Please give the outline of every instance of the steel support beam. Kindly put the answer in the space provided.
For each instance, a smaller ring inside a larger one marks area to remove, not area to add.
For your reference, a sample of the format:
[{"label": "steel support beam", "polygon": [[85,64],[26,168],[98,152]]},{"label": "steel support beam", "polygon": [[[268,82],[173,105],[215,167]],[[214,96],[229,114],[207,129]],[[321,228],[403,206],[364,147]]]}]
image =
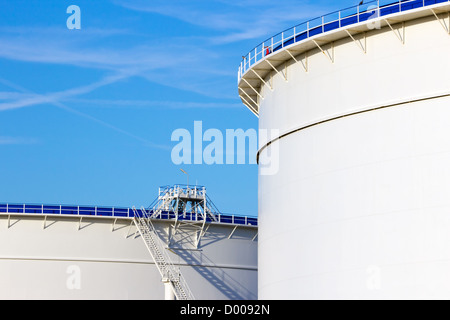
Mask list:
[{"label": "steel support beam", "polygon": [[284,78],[287,83],[287,73],[285,69],[285,72],[279,71],[275,68],[273,64],[269,61],[269,59],[264,60],[272,67],[274,71],[275,71],[279,74],[281,74]]},{"label": "steel support beam", "polygon": [[[393,32],[403,45],[405,44],[405,22],[400,22],[402,23],[402,27],[399,29],[397,30],[394,29],[390,22],[386,19],[384,19],[384,20]],[[401,32],[400,33],[400,29],[403,31]]]},{"label": "steel support beam", "polygon": [[273,91],[273,87],[267,83],[267,82],[262,79],[262,78],[255,70],[251,69],[250,70],[262,81],[260,82],[264,83],[264,85],[268,86],[271,91]]},{"label": "steel support beam", "polygon": [[438,17],[439,14],[446,13],[444,12],[439,12],[433,9],[430,9],[433,14],[436,18],[445,31],[446,33],[450,35],[450,12],[446,12],[448,15],[448,24],[446,21],[447,16],[442,19]]},{"label": "steel support beam", "polygon": [[302,66],[305,72],[308,72],[308,57],[306,52],[305,54],[305,63],[303,63],[303,60],[297,60],[291,52],[287,48],[286,51],[296,63]]},{"label": "steel support beam", "polygon": [[326,57],[327,57],[333,64],[335,60],[334,53],[334,42],[331,43],[332,46],[331,51],[332,49],[332,54],[329,53],[329,50],[325,50],[320,46],[316,40],[312,40],[313,42]]},{"label": "steel support beam", "polygon": [[235,232],[238,227],[237,225],[236,225],[230,234],[228,238],[229,239],[231,239],[232,236]]},{"label": "steel support beam", "polygon": [[238,89],[243,92],[258,108],[259,110],[259,104],[252,98],[241,88]]},{"label": "steel support beam", "polygon": [[249,108],[252,113],[253,113],[258,117],[259,117],[258,112],[243,96],[239,95],[241,99],[242,101],[243,99],[244,105],[245,105]]},{"label": "steel support beam", "polygon": [[249,87],[262,99],[264,99],[264,98],[251,84],[244,78],[241,79],[245,82],[246,82]]},{"label": "steel support beam", "polygon": [[356,40],[354,36],[347,30],[345,30],[349,36],[354,42],[363,52],[365,55],[367,52],[367,39],[365,31],[364,33],[364,46],[361,41],[362,40]]}]

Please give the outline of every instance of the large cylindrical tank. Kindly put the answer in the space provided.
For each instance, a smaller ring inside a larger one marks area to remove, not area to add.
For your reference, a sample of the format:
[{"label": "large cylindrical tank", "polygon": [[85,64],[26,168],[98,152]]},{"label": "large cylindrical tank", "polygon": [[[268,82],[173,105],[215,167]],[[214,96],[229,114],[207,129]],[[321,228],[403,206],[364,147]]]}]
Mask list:
[{"label": "large cylindrical tank", "polygon": [[[160,273],[137,228],[132,217],[99,214],[93,216],[62,209],[58,212],[59,205],[50,214],[45,206],[31,206],[33,213],[26,207],[0,205],[0,299],[121,299],[164,300],[167,293]],[[176,269],[180,271],[196,299],[205,300],[236,300],[257,298],[257,227],[231,221],[209,223],[194,222],[179,226],[175,229],[175,220],[154,219],[153,224],[165,246],[160,250],[167,250]]]},{"label": "large cylindrical tank", "polygon": [[273,46],[253,62],[244,61],[239,72],[240,95],[244,103],[259,116],[260,130],[275,129],[280,133],[261,142],[258,159],[277,157],[276,171],[259,175],[259,299],[450,298],[450,13],[449,1],[415,2],[417,7],[380,16],[361,22],[326,30],[327,25],[318,33],[295,43],[287,43],[276,50]]}]

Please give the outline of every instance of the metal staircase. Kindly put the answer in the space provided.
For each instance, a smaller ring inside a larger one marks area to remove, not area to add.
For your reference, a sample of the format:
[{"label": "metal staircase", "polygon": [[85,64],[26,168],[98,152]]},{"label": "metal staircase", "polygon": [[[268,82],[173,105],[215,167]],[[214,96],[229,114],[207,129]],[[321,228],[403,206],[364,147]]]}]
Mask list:
[{"label": "metal staircase", "polygon": [[174,294],[177,300],[193,300],[195,299],[179,269],[176,268],[172,262],[165,248],[165,244],[161,240],[156,231],[146,210],[144,209],[137,210],[133,206],[134,218],[134,222],[161,275],[164,282],[170,282]]}]

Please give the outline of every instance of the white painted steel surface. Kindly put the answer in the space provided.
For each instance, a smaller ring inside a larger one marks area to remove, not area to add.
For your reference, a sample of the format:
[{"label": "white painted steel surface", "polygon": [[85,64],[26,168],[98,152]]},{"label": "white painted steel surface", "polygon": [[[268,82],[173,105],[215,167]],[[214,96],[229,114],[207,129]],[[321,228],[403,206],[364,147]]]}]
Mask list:
[{"label": "white painted steel surface", "polygon": [[[85,217],[80,221],[80,217],[69,216],[49,215],[44,222],[44,215],[0,214],[0,299],[164,299],[165,292],[161,277],[132,220],[128,218]],[[201,240],[198,250],[191,250],[194,234],[186,228],[178,230],[177,236],[184,240],[177,243],[176,248],[170,255],[174,264],[180,266],[182,274],[188,282],[197,299],[257,299],[257,250],[256,227],[238,226],[236,231],[229,237],[235,226],[211,224]],[[168,220],[154,220],[154,224],[163,239],[167,240],[167,235],[170,231],[172,222]]]},{"label": "white painted steel surface", "polygon": [[[282,137],[266,147],[261,143],[260,157],[264,157],[275,147],[279,148],[279,170],[275,175],[259,175],[259,299],[450,298],[450,35],[442,26],[450,24],[448,13],[439,11],[440,22],[430,10],[421,9],[423,18],[407,21],[403,29],[401,13],[391,22],[394,30],[384,24],[380,30],[365,30],[366,53],[349,37],[330,43],[321,43],[321,47],[333,54],[334,64],[314,45],[308,49],[308,72],[292,59],[286,59],[286,65],[281,64],[287,73],[287,82],[282,74],[273,71],[264,75],[264,80],[272,85],[273,90],[262,84],[259,89],[264,99],[259,100],[260,129],[279,129]],[[364,39],[364,33],[354,33],[356,39]],[[404,35],[404,45],[398,35]],[[297,52],[299,60],[304,52]]]}]

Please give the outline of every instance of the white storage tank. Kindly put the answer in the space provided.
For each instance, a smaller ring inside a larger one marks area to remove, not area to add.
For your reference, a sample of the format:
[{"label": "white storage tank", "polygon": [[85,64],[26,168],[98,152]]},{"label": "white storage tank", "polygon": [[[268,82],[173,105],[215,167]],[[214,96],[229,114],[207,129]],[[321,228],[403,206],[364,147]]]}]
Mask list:
[{"label": "white storage tank", "polygon": [[268,172],[261,170],[259,180],[259,299],[389,299],[450,298],[450,2],[446,0],[430,1],[390,1],[373,2],[334,13],[295,27],[265,41],[246,56],[239,69],[239,93],[244,104],[259,117],[260,130],[278,130],[278,136],[263,137],[258,155],[260,161],[272,161],[273,169]]},{"label": "white storage tank", "polygon": [[[0,204],[0,299],[145,299],[159,300],[178,297],[168,290],[159,271],[160,267],[150,251],[137,221],[137,216],[143,217],[140,209],[135,211],[131,208],[109,208],[69,206]],[[221,214],[208,211],[206,216],[199,210],[191,211],[177,206],[168,210],[159,210],[155,207],[146,211],[154,228],[159,251],[166,256],[165,263],[170,263],[175,271],[173,282],[182,277],[191,293],[190,298],[202,300],[240,300],[257,298],[257,218]],[[171,190],[189,190],[193,194],[197,187],[176,186],[161,188],[159,198]],[[180,198],[178,193],[172,199]]]}]

